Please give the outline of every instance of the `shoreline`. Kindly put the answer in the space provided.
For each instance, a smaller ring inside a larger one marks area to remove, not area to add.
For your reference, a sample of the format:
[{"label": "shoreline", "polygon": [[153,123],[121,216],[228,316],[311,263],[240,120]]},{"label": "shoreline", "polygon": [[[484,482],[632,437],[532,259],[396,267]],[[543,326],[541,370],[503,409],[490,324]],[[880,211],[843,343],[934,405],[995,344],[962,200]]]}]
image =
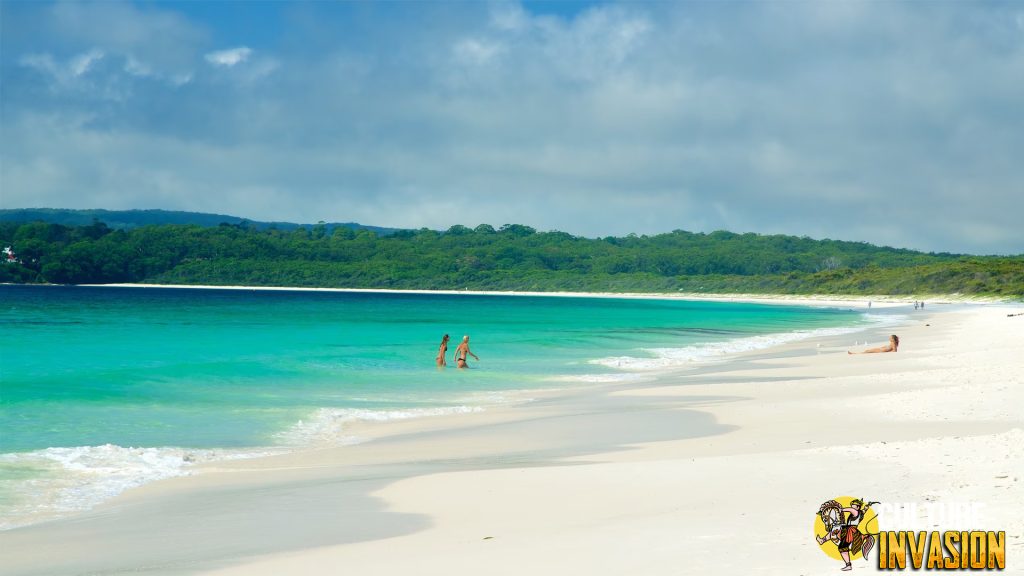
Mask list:
[{"label": "shoreline", "polygon": [[262,291],[291,291],[310,292],[450,295],[554,297],[643,299],[737,302],[768,304],[822,306],[844,306],[859,304],[867,308],[867,303],[880,307],[890,307],[906,305],[923,300],[933,304],[1022,304],[1024,300],[989,296],[973,296],[958,294],[895,295],[787,294],[769,294],[723,293],[719,294],[689,293],[618,293],[614,292],[526,291],[446,290],[351,288],[255,286],[233,285],[228,286],[125,283],[70,285],[85,287],[194,289],[209,290]]},{"label": "shoreline", "polygon": [[[563,573],[567,571],[672,573],[680,558],[706,573],[732,573],[758,565],[766,572],[838,569],[810,545],[808,518],[820,499],[850,492],[909,500],[934,489],[920,467],[944,481],[944,461],[926,457],[936,450],[985,470],[955,470],[959,475],[942,488],[956,496],[964,479],[972,487],[986,476],[1019,488],[1020,453],[992,451],[1019,438],[1022,418],[1011,409],[1020,398],[1019,372],[1021,361],[1007,356],[1019,343],[1022,326],[1000,311],[973,306],[931,310],[900,325],[901,353],[847,358],[845,336],[825,336],[732,355],[729,362],[676,371],[646,382],[591,386],[544,395],[527,404],[473,414],[364,425],[374,442],[242,461],[210,463],[201,474],[147,485],[77,517],[0,533],[0,544],[10,544],[12,574],[78,573],[135,570],[158,574],[200,573],[237,574],[319,573],[328,564],[372,568],[389,574],[429,567],[428,573]],[[765,531],[735,495],[756,502],[765,497],[781,504],[772,530]],[[738,521],[752,522],[766,538],[742,550],[725,543]],[[847,410],[890,404],[889,411],[856,412],[868,425],[851,429],[829,426]],[[72,560],[49,567],[35,567],[33,558],[51,557],[62,541]],[[948,406],[943,391],[952,387],[985,400]],[[979,496],[1011,513],[1005,494],[985,488]],[[1019,519],[999,517],[1008,533],[1020,534]],[[829,474],[837,468],[867,472],[845,479]],[[980,339],[968,351],[955,348],[963,336]],[[754,469],[768,485],[743,484]],[[152,547],[161,538],[172,538],[181,548]],[[267,522],[292,526],[294,534],[269,529]],[[465,567],[453,568],[443,558],[462,557]],[[782,546],[782,559],[769,555],[770,545]],[[198,530],[198,517],[213,528]],[[980,365],[984,373],[966,379]]]}]

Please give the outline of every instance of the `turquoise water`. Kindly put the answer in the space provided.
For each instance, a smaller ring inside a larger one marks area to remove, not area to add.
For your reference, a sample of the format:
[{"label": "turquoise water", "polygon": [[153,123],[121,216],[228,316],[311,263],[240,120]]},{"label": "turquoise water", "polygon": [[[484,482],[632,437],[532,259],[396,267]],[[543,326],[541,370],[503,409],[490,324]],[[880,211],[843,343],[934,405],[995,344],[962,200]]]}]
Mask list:
[{"label": "turquoise water", "polygon": [[[389,419],[474,410],[514,395],[515,391],[618,380],[640,372],[669,368],[722,353],[768,345],[803,331],[845,330],[867,322],[862,315],[837,309],[669,300],[138,288],[0,286],[0,497],[0,515],[16,516],[40,509],[38,490],[52,489],[46,505],[55,510],[80,509],[144,481],[181,473],[194,460],[245,454],[257,449],[346,440],[345,423],[358,418]],[[470,334],[472,350],[481,358],[469,370],[437,369],[433,361],[442,334],[451,334],[448,362],[461,335]],[[100,468],[118,481],[101,487],[81,475]]]}]

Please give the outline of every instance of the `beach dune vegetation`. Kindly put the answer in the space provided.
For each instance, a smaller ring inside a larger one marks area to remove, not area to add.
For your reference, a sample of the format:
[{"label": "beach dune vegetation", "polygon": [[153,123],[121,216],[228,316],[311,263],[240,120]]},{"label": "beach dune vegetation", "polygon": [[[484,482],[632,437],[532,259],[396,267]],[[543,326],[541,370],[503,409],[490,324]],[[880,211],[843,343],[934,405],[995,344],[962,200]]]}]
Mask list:
[{"label": "beach dune vegetation", "polygon": [[384,235],[368,229],[301,227],[286,230],[226,222],[216,226],[157,224],[115,229],[98,220],[86,226],[39,222],[0,222],[0,244],[11,246],[18,260],[0,265],[0,282],[76,284],[134,283],[359,288],[557,291],[827,294],[953,294],[1011,297],[1024,297],[1024,256],[979,256],[924,252],[838,240],[719,231],[706,234],[677,230],[664,234],[590,239],[556,231],[542,232],[521,224],[454,226],[443,232],[426,229],[394,231]]}]

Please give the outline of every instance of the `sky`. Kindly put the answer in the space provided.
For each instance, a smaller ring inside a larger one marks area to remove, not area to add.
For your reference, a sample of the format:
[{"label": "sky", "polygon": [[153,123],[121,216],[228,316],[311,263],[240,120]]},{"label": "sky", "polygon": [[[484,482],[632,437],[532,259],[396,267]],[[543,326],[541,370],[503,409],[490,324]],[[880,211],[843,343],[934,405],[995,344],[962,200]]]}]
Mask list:
[{"label": "sky", "polygon": [[982,254],[1024,254],[1024,3],[939,1],[585,2],[448,1],[382,2],[3,2],[0,6],[0,208],[28,207],[185,210],[300,223],[339,221],[406,228],[518,224],[590,237],[724,230],[850,240],[930,251]]}]

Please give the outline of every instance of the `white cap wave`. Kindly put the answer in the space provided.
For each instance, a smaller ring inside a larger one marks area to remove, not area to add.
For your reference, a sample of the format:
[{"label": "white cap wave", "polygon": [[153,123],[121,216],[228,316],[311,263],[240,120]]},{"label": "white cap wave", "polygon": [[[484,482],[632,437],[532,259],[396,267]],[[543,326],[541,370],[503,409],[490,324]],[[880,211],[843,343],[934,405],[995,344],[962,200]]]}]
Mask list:
[{"label": "white cap wave", "polygon": [[664,370],[705,362],[720,360],[732,354],[762,349],[786,343],[816,337],[839,335],[846,334],[898,323],[906,317],[865,314],[864,317],[872,323],[860,326],[824,328],[758,335],[708,343],[704,343],[675,348],[649,348],[641,350],[651,355],[647,357],[619,356],[602,358],[590,361],[594,364],[622,370],[639,371]]}]

